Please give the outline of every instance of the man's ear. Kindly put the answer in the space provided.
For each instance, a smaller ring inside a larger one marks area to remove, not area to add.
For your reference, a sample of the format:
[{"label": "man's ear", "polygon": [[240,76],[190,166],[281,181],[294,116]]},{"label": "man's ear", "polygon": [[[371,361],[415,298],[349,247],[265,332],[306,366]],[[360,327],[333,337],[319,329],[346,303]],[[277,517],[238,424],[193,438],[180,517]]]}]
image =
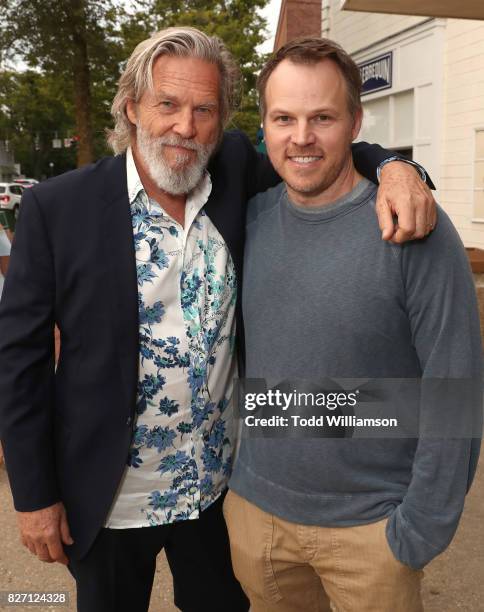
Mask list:
[{"label": "man's ear", "polygon": [[133,125],[137,124],[136,104],[134,100],[130,98],[130,99],[127,100],[126,107],[126,114],[129,120]]},{"label": "man's ear", "polygon": [[363,109],[360,107],[356,112],[353,120],[352,135],[352,141],[356,139],[357,138],[361,128],[363,117]]}]

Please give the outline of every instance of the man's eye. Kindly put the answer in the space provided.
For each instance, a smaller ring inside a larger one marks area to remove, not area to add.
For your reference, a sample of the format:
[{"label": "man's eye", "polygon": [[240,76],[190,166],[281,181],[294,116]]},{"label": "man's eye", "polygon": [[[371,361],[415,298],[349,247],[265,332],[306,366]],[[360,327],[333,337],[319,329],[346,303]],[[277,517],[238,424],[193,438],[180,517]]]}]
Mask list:
[{"label": "man's eye", "polygon": [[287,123],[290,121],[290,117],[286,115],[283,115],[276,117],[276,121],[280,123]]},{"label": "man's eye", "polygon": [[325,114],[321,114],[317,116],[317,120],[321,122],[324,122],[330,120],[330,116]]},{"label": "man's eye", "polygon": [[172,102],[168,100],[164,100],[160,102],[160,106],[164,108],[169,109],[173,108],[174,105],[173,102]]},{"label": "man's eye", "polygon": [[196,109],[198,113],[203,114],[209,114],[211,110],[209,107],[199,107]]}]

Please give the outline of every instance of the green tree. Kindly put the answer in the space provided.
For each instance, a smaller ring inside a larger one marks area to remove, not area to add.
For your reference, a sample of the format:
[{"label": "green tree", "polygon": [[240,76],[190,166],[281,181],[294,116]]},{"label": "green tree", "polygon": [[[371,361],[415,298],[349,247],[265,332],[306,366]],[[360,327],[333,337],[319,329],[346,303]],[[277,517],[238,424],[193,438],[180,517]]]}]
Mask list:
[{"label": "green tree", "polygon": [[53,82],[61,83],[67,92],[74,113],[76,134],[78,138],[77,155],[78,166],[88,163],[94,158],[95,142],[92,117],[93,83],[114,83],[118,75],[120,57],[117,52],[123,47],[119,41],[117,24],[119,8],[109,0],[56,0],[50,3],[43,0],[2,0],[2,11],[0,15],[0,50],[3,59],[20,59],[30,67],[52,76]]},{"label": "green tree", "polygon": [[[240,64],[244,80],[244,93],[240,110],[234,118],[234,126],[245,129],[254,140],[259,122],[254,86],[263,59],[255,49],[265,38],[265,22],[258,12],[269,0],[139,0],[128,3],[122,0],[3,0],[0,16],[0,59],[5,66],[10,61],[21,61],[29,67],[28,72],[15,75],[11,70],[0,74],[0,139],[9,138],[25,172],[37,176],[50,173],[48,163],[53,162],[56,173],[72,165],[83,165],[107,152],[104,129],[111,124],[110,107],[121,70],[136,44],[157,30],[173,25],[192,25],[223,39]],[[75,134],[78,138],[76,149],[53,150],[51,144],[55,131],[60,135]]]},{"label": "green tree", "polygon": [[65,98],[62,82],[50,75],[29,70],[22,72],[0,72],[0,139],[8,141],[10,147],[15,153],[16,161],[20,163],[22,170],[26,175],[37,178],[63,172],[76,166],[76,147],[57,149],[52,148],[52,141],[57,131],[59,136],[73,135],[75,127],[73,119],[73,110],[69,100]]}]

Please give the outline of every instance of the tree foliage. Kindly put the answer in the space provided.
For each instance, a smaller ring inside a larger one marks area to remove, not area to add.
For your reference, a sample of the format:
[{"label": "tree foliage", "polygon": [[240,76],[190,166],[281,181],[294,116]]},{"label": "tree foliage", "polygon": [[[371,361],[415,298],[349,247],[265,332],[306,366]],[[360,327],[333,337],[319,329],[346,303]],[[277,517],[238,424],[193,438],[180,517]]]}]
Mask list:
[{"label": "tree foliage", "polygon": [[74,127],[72,119],[72,107],[63,90],[62,81],[54,78],[50,75],[29,70],[20,73],[5,71],[0,74],[0,132],[2,139],[7,141],[9,148],[15,152],[15,158],[21,165],[23,172],[29,176],[38,177],[47,176],[65,171],[76,166],[76,146],[53,150],[52,143],[55,134],[61,136],[74,135]]},{"label": "tree foliage", "polygon": [[[0,59],[4,66],[16,66],[20,61],[29,68],[26,72],[16,74],[10,69],[0,73],[0,140],[9,134],[18,159],[28,173],[47,174],[48,144],[56,131],[64,136],[71,132],[80,138],[76,147],[77,165],[82,165],[105,153],[104,129],[112,123],[109,110],[120,72],[136,44],[161,28],[176,25],[190,25],[223,39],[240,64],[244,80],[244,94],[240,110],[234,118],[233,125],[246,130],[254,139],[259,122],[255,93],[255,77],[263,60],[255,49],[265,38],[265,22],[258,12],[269,0],[139,0],[130,3],[120,0],[3,0],[0,16]],[[72,149],[53,153],[56,173],[70,163],[74,165],[74,154]],[[33,143],[36,134],[44,134],[40,138],[42,145],[38,150]]]},{"label": "tree foliage", "polygon": [[118,7],[109,0],[56,0],[52,2],[41,0],[3,0],[4,7],[0,16],[0,51],[3,61],[22,61],[29,67],[49,77],[53,83],[64,88],[66,103],[72,114],[76,134],[78,138],[77,157],[78,166],[89,162],[95,157],[96,141],[96,121],[93,122],[93,99],[96,104],[114,88],[118,75],[121,48],[117,28]]}]

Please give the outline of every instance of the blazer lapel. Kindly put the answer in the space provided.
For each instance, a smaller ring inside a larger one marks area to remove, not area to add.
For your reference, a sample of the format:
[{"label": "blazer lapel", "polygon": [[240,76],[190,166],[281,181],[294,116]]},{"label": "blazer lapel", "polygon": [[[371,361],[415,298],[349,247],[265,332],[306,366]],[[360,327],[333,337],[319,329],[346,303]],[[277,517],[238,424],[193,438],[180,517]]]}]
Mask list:
[{"label": "blazer lapel", "polygon": [[104,244],[104,254],[108,275],[107,280],[111,300],[114,340],[117,345],[117,349],[129,414],[133,413],[135,408],[138,372],[139,346],[138,295],[135,254],[130,206],[127,189],[126,158],[122,155],[114,158],[108,162],[106,178],[102,196],[104,204],[100,221],[103,225],[105,237]]}]

